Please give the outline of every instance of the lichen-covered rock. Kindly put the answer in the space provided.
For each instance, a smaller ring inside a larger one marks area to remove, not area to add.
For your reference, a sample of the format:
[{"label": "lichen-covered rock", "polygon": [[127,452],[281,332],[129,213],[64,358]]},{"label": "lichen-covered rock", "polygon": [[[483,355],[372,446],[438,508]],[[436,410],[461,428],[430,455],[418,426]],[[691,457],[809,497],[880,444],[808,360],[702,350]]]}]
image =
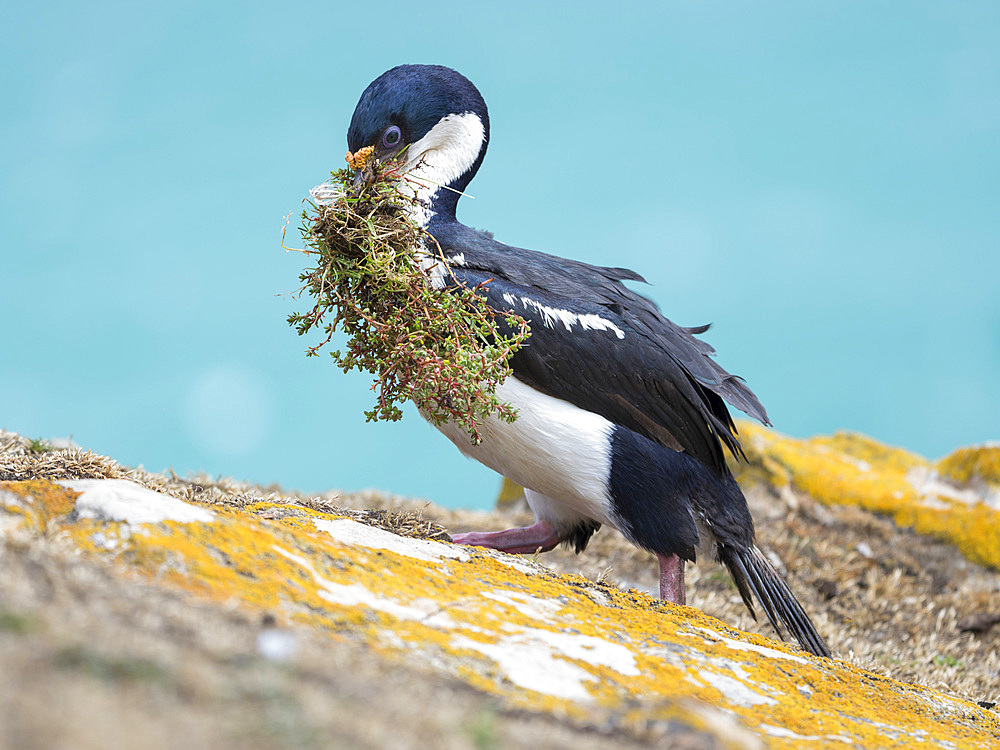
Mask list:
[{"label": "lichen-covered rock", "polygon": [[959,485],[971,486],[987,492],[1000,490],[1000,443],[988,443],[959,449],[937,463],[936,467],[942,476]]},{"label": "lichen-covered rock", "polygon": [[[84,557],[111,562],[125,574],[211,601],[275,616],[276,624],[358,643],[386,656],[458,677],[513,708],[581,719],[596,711],[610,712],[621,725],[676,721],[718,738],[717,746],[796,748],[805,746],[910,747],[994,747],[1000,740],[1000,722],[993,712],[933,690],[880,677],[840,661],[815,658],[785,644],[735,630],[702,613],[576,577],[557,575],[525,559],[426,539],[408,538],[315,508],[257,499],[238,508],[189,504],[121,479],[55,483],[42,480],[0,483],[0,533],[9,539],[40,536],[69,545]],[[863,463],[896,466],[903,477],[922,464],[916,458],[839,438],[809,448],[841,457],[831,473],[845,493],[864,479]],[[788,472],[791,481],[810,481],[809,460],[798,448],[778,446],[778,464],[765,470]],[[280,659],[295,645],[283,640],[260,647]]]},{"label": "lichen-covered rock", "polygon": [[742,485],[760,481],[780,490],[790,486],[828,505],[853,505],[892,517],[898,525],[953,543],[973,562],[1000,570],[1000,447],[990,445],[962,449],[935,463],[905,450],[888,446],[858,434],[843,432],[830,436],[801,439],[792,438],[743,420],[738,427],[749,462],[730,461],[731,467]]}]

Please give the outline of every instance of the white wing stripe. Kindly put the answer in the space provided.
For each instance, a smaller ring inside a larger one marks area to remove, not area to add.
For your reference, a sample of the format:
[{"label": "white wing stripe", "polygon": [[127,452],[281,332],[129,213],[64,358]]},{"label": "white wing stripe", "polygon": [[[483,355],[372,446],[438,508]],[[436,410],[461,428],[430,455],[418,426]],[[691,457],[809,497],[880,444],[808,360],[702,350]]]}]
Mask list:
[{"label": "white wing stripe", "polygon": [[[572,331],[573,324],[579,324],[583,330],[598,330],[613,331],[619,339],[625,339],[625,333],[611,321],[596,314],[579,314],[569,310],[547,306],[526,296],[519,299],[526,309],[532,309],[542,316],[543,324],[550,328],[554,328],[557,323],[561,323],[567,331]],[[513,303],[513,299],[506,293],[503,298],[509,303]]]}]

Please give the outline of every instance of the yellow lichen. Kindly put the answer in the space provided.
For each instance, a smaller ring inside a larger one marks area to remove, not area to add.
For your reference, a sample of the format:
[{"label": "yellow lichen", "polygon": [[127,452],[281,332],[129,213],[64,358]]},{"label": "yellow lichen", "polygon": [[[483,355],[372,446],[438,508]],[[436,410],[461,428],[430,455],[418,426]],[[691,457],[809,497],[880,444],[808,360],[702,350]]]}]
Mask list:
[{"label": "yellow lichen", "polygon": [[18,499],[16,503],[4,504],[4,508],[9,512],[24,516],[25,521],[31,528],[43,532],[47,530],[51,521],[68,514],[73,510],[76,497],[80,494],[47,480],[28,480],[13,482],[0,482],[0,492],[5,492]]},{"label": "yellow lichen", "polygon": [[[133,526],[82,519],[59,526],[84,554],[111,559],[135,573],[208,599],[274,613],[280,621],[363,642],[388,658],[427,661],[516,707],[585,719],[589,703],[619,711],[624,722],[676,721],[682,706],[713,706],[734,716],[776,748],[801,748],[799,737],[847,737],[858,747],[988,747],[1000,740],[1000,723],[994,715],[969,703],[879,677],[839,661],[814,658],[787,644],[735,630],[700,611],[655,600],[643,593],[596,585],[578,576],[560,576],[495,553],[423,540],[415,556],[340,540],[315,524],[337,518],[316,510],[281,516],[289,507],[256,503],[250,512],[217,507],[213,523],[164,523]],[[531,687],[491,654],[495,645],[524,648],[519,664],[545,659],[579,677],[586,699],[570,699],[545,689],[545,680]],[[896,465],[898,473],[911,463],[905,456],[883,455],[863,445],[833,447],[829,441],[809,449],[826,456],[838,455],[835,486],[846,492],[862,480],[853,473],[870,471],[856,462]],[[787,445],[777,459],[796,481],[820,481],[807,477],[810,458],[799,447]],[[53,495],[42,504],[51,518],[63,514],[68,506]],[[601,657],[599,646],[611,649],[616,658]],[[254,514],[274,510],[272,520]]]},{"label": "yellow lichen", "polygon": [[936,467],[941,475],[961,485],[965,485],[978,479],[987,484],[996,487],[1000,487],[1000,446],[994,445],[984,445],[964,448],[957,450],[937,463]]},{"label": "yellow lichen", "polygon": [[[791,486],[826,504],[845,504],[888,515],[901,525],[955,544],[973,562],[1000,570],[1000,512],[981,502],[972,503],[950,496],[947,492],[935,493],[930,503],[914,478],[922,472],[929,475],[934,469],[928,461],[905,450],[884,445],[864,436],[848,433],[802,440],[787,437],[748,422],[741,422],[739,427],[750,464],[733,463],[734,471],[740,481],[767,481],[775,487]],[[972,467],[989,477],[994,458],[986,448],[982,453],[966,454],[960,451],[952,455],[958,457],[946,466]]]},{"label": "yellow lichen", "polygon": [[523,501],[524,497],[524,492],[523,488],[507,478],[503,478],[500,491],[496,501],[496,506],[498,510],[507,510],[514,507]]}]

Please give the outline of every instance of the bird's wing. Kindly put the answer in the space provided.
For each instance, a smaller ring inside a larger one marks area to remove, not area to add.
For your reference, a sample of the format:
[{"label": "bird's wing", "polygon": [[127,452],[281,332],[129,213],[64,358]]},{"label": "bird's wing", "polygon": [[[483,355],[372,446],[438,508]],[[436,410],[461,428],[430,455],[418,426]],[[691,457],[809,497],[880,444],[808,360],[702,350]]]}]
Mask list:
[{"label": "bird's wing", "polygon": [[636,273],[623,269],[599,267],[507,246],[479,233],[462,236],[442,232],[435,233],[457,279],[471,288],[481,284],[489,302],[496,310],[509,310],[528,320],[532,337],[510,360],[515,376],[538,390],[609,419],[674,450],[686,450],[720,475],[726,474],[722,443],[735,454],[741,453],[732,421],[723,399],[767,424],[766,412],[741,379],[724,371],[712,358],[714,348],[693,336],[708,327],[685,328],[668,321],[652,302],[621,284],[622,279],[642,280]]}]

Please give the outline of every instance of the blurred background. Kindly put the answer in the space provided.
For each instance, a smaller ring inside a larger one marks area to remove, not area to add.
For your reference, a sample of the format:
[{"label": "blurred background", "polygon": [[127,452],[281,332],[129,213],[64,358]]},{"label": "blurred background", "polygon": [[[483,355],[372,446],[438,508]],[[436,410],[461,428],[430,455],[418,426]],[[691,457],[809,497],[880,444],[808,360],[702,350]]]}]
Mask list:
[{"label": "blurred background", "polygon": [[305,359],[305,341],[286,325],[304,258],[279,247],[283,219],[291,211],[293,242],[305,192],[343,164],[346,127],[362,89],[381,72],[402,62],[434,62],[457,68],[478,85],[490,108],[493,138],[483,169],[459,207],[459,218],[512,244],[601,264],[630,266],[648,277],[649,293],[678,324],[715,323],[708,335],[724,367],[748,379],[779,431],[801,437],[849,428],[932,457],[1000,435],[1000,9],[996,2],[758,2],[564,3],[447,4],[443,3],[68,3],[5,3],[0,13],[5,39],[0,51],[0,426],[35,438],[64,437],[132,466],[228,476],[305,491],[375,487],[455,506],[487,507],[500,485],[495,474],[467,460],[411,409],[401,423],[364,424],[371,377],[340,372],[326,358]]}]

